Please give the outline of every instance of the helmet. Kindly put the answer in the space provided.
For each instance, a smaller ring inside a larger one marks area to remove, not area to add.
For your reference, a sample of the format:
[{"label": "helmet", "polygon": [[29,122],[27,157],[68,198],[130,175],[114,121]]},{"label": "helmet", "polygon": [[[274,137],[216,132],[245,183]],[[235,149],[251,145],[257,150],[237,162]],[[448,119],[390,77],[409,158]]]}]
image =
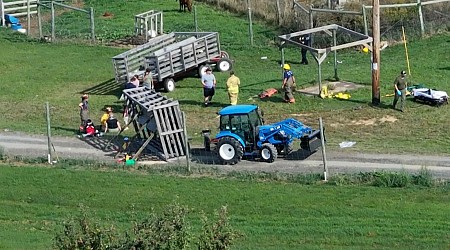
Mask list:
[{"label": "helmet", "polygon": [[283,69],[288,70],[290,70],[290,65],[288,64],[284,64],[283,67]]},{"label": "helmet", "polygon": [[364,47],[362,50],[364,53],[368,53],[369,51],[368,47]]},{"label": "helmet", "polygon": [[401,75],[406,75],[406,71],[402,70],[401,73]]}]

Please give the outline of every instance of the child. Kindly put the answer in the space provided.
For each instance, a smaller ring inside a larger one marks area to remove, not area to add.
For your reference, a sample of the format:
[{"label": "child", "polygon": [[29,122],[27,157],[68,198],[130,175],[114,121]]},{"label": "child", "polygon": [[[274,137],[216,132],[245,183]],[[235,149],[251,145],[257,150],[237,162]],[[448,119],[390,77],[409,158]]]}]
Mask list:
[{"label": "child", "polygon": [[99,136],[98,129],[97,131],[91,119],[88,119],[86,123],[86,125],[84,129],[84,133],[77,137],[81,138],[97,136]]}]

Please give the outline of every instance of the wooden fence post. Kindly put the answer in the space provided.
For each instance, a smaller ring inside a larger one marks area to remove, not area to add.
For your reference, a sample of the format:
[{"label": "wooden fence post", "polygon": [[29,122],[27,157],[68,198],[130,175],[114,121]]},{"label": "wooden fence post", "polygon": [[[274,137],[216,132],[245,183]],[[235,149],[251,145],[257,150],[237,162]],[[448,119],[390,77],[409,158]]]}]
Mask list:
[{"label": "wooden fence post", "polygon": [[417,4],[419,16],[421,31],[421,37],[423,37],[425,32],[424,29],[424,23],[422,11],[422,7],[421,0],[417,0]]},{"label": "wooden fence post", "polygon": [[251,9],[250,0],[247,0],[248,11],[249,27],[250,43],[251,46],[255,45],[254,44],[253,36],[252,21],[252,16]]},{"label": "wooden fence post", "polygon": [[93,7],[90,7],[90,13],[89,11],[90,18],[90,22],[91,36],[92,42],[95,42],[96,38],[95,40],[95,30],[94,15],[94,11]]},{"label": "wooden fence post", "polygon": [[195,31],[197,34],[198,30],[198,27],[197,14],[196,6],[194,4],[194,19]]},{"label": "wooden fence post", "polygon": [[48,163],[51,164],[53,163],[52,156],[52,151],[51,132],[50,115],[49,102],[46,102],[46,113],[47,129],[47,133],[48,151]]},{"label": "wooden fence post", "polygon": [[51,5],[51,37],[53,43],[55,40],[55,12],[54,3],[52,0]]},{"label": "wooden fence post", "polygon": [[364,26],[364,32],[366,33],[364,33],[367,37],[368,33],[368,27],[367,18],[365,5],[362,5],[362,11]]},{"label": "wooden fence post", "polygon": [[328,176],[327,156],[326,158],[325,142],[324,131],[322,117],[319,117],[319,124],[321,140],[322,155],[324,167],[324,181],[327,181],[328,179],[327,174]]},{"label": "wooden fence post", "polygon": [[0,11],[1,21],[2,19],[1,24],[1,26],[5,26],[4,10],[4,7],[3,0],[0,0]]},{"label": "wooden fence post", "polygon": [[[30,33],[31,21],[30,6],[30,0],[27,0],[27,34],[29,37]],[[3,19],[3,16],[2,17]]]},{"label": "wooden fence post", "polygon": [[38,26],[39,34],[39,38],[42,38],[43,37],[42,32],[41,16],[41,7],[39,2],[38,2],[37,6],[37,10]]},{"label": "wooden fence post", "polygon": [[276,0],[277,16],[278,22],[278,26],[281,26],[282,21],[281,12],[280,4],[279,0]]}]

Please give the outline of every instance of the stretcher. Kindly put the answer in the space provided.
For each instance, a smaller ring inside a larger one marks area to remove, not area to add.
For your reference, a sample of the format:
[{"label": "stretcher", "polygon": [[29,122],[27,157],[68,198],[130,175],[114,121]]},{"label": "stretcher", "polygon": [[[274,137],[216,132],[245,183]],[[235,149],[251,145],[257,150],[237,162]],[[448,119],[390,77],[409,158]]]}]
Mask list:
[{"label": "stretcher", "polygon": [[440,91],[427,88],[418,88],[412,90],[413,96],[415,101],[421,101],[430,104],[435,105],[439,105],[448,104],[448,98],[449,98],[448,94],[444,91]]}]

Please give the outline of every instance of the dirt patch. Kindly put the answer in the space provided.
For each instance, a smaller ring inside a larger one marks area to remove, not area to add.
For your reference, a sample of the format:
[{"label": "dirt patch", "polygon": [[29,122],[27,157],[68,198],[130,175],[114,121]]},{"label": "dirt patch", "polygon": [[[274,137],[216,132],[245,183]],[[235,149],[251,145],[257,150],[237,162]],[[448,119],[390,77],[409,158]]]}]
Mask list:
[{"label": "dirt patch", "polygon": [[[336,93],[343,92],[347,92],[360,88],[364,87],[363,85],[359,85],[351,82],[342,81],[338,81],[336,82],[323,82],[322,86],[327,86],[328,88],[328,92]],[[301,89],[297,89],[297,92],[306,94],[311,95],[319,95],[319,87],[320,86],[317,85],[313,86]]]},{"label": "dirt patch", "polygon": [[350,125],[363,126],[370,126],[379,125],[383,123],[393,123],[397,121],[398,119],[395,117],[390,115],[386,115],[380,118],[363,119],[347,122],[349,123],[333,123],[329,124],[329,126],[334,127],[338,127]]}]

